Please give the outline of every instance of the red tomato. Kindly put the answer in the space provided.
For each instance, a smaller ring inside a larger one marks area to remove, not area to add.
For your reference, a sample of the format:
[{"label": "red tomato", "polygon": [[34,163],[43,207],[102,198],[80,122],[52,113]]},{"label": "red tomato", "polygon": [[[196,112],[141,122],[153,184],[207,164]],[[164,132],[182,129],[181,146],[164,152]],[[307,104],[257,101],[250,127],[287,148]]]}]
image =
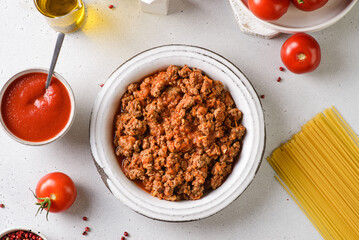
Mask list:
[{"label": "red tomato", "polygon": [[248,0],[248,6],[252,13],[259,18],[266,21],[273,21],[278,19],[284,15],[287,11],[289,7],[290,3],[290,0]]},{"label": "red tomato", "polygon": [[49,212],[61,212],[67,210],[74,202],[76,198],[77,194],[76,186],[70,177],[63,173],[59,172],[54,172],[46,175],[40,179],[37,185],[36,190],[36,197],[38,200],[40,207],[39,211],[45,209]]},{"label": "red tomato", "polygon": [[297,8],[303,11],[313,11],[322,7],[329,1],[327,0],[292,0],[292,1]]},{"label": "red tomato", "polygon": [[281,58],[286,67],[291,71],[298,74],[310,72],[315,70],[319,66],[321,59],[321,50],[319,45],[317,41],[311,36],[307,34],[303,33],[297,33],[286,40],[281,49]]}]

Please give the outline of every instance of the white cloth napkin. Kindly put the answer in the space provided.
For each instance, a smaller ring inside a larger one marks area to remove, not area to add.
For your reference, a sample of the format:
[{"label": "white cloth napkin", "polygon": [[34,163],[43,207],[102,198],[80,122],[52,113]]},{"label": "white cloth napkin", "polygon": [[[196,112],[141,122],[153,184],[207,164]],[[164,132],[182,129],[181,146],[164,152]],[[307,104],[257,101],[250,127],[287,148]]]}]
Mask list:
[{"label": "white cloth napkin", "polygon": [[259,37],[266,38],[272,38],[278,36],[280,33],[264,25],[257,20],[252,16],[248,14],[243,5],[238,2],[243,0],[229,0],[230,3],[232,8],[237,22],[239,26],[241,31],[247,34]]}]

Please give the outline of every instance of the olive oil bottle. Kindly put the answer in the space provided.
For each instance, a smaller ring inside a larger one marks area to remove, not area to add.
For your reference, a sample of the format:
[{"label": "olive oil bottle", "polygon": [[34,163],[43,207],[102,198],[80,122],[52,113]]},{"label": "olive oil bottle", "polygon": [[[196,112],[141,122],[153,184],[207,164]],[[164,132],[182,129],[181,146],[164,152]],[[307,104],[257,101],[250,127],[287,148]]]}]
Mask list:
[{"label": "olive oil bottle", "polygon": [[82,24],[84,20],[84,5],[82,0],[34,0],[36,6],[40,13],[42,13],[46,18],[49,24],[54,30],[65,33],[72,32],[78,29]]}]

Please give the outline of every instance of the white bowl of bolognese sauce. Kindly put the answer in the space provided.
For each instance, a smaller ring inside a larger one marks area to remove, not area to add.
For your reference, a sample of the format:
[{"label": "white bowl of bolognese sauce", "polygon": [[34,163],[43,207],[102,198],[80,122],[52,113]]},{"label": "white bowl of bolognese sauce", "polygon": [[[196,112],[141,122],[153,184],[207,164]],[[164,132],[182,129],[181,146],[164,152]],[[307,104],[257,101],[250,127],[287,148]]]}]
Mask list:
[{"label": "white bowl of bolognese sauce", "polygon": [[[223,209],[240,196],[252,181],[261,163],[265,146],[265,128],[263,112],[258,96],[248,80],[239,69],[226,59],[211,51],[198,47],[183,45],[166,45],[147,50],[131,58],[114,71],[106,82],[98,95],[93,107],[90,123],[90,141],[92,154],[96,165],[106,185],[115,196],[131,209],[147,217],[158,220],[175,222],[199,220],[211,216]],[[174,202],[159,199],[144,191],[124,175],[116,157],[113,144],[113,130],[114,118],[118,110],[121,98],[129,84],[136,82],[157,71],[165,69],[170,65],[184,66],[185,64],[202,70],[209,77],[216,80],[220,80],[231,94],[238,108],[243,114],[242,124],[246,127],[246,134],[240,156],[235,165],[232,172],[220,187],[207,193],[200,200],[186,200]]]},{"label": "white bowl of bolognese sauce", "polygon": [[248,0],[233,0],[238,4],[242,6],[246,13],[253,17],[257,21],[270,28],[279,32],[286,33],[312,32],[316,32],[324,29],[334,24],[344,17],[354,6],[358,0],[330,0],[321,8],[311,12],[302,11],[298,9],[292,3],[290,6],[286,14],[285,14],[279,19],[275,21],[268,22],[260,19],[253,14],[248,8],[247,4]]}]

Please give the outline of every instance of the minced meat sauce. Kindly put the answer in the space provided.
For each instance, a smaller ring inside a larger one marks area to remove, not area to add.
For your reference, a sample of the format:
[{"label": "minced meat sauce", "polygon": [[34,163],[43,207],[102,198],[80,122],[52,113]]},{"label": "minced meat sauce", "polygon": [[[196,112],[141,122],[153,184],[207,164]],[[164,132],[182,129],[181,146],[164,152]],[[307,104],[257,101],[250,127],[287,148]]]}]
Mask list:
[{"label": "minced meat sauce", "polygon": [[122,170],[129,179],[142,183],[143,187],[154,196],[163,199],[172,201],[189,199],[193,200],[201,198],[206,191],[218,188],[231,172],[234,162],[239,156],[243,139],[246,129],[241,124],[242,113],[237,109],[229,92],[224,89],[222,83],[211,79],[204,75],[201,70],[195,68],[191,69],[186,65],[182,68],[175,66],[169,66],[166,71],[162,71],[145,78],[139,83],[130,84],[121,100],[121,110],[115,118],[115,135],[114,144],[116,153],[122,160]]}]

